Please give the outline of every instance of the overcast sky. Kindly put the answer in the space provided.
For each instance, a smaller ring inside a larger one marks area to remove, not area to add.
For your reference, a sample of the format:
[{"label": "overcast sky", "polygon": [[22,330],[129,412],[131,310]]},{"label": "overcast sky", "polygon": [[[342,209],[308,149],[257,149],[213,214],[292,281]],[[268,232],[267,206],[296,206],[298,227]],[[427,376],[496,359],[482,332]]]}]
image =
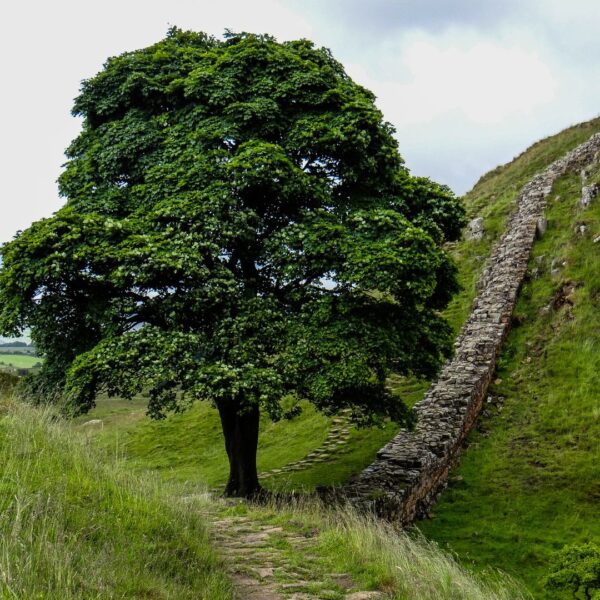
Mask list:
[{"label": "overcast sky", "polygon": [[2,120],[0,189],[1,193],[0,244],[10,239],[16,231],[51,213],[61,205],[55,183],[64,161],[64,150],[81,125],[69,112],[82,80],[96,74],[107,57],[149,45],[163,38],[169,25],[221,35],[225,29],[271,33],[281,40],[305,37],[330,48],[354,79],[374,91],[386,119],[396,126],[401,152],[412,171],[449,185],[462,195],[484,172],[508,160],[536,140],[600,113],[600,7],[597,0],[196,0],[108,0],[90,2],[86,0],[5,1],[0,10],[1,112]]}]

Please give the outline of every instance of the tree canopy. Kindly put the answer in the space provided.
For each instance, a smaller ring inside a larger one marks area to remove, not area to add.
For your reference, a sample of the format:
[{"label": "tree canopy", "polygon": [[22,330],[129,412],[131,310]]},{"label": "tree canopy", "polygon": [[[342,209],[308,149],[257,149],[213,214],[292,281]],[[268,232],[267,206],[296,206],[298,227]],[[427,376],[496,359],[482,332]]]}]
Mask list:
[{"label": "tree canopy", "polygon": [[546,578],[545,585],[548,590],[559,591],[571,591],[573,599],[583,597],[588,600],[600,600],[600,547],[593,543],[566,546],[554,557],[553,566],[553,572]]},{"label": "tree canopy", "polygon": [[350,406],[356,420],[369,424],[386,416],[405,423],[411,413],[385,386],[389,372],[431,378],[451,349],[451,331],[439,313],[457,288],[454,266],[443,245],[457,238],[464,223],[464,210],[448,188],[409,174],[402,161],[391,125],[383,120],[372,93],[351,80],[329,51],[304,40],[281,43],[266,35],[228,34],[223,40],[172,28],[165,39],[148,48],[109,59],[100,73],[83,83],[72,113],[83,118],[82,132],[70,145],[58,189],[67,202],[54,216],[37,222],[3,247],[0,275],[0,335],[15,335],[27,328],[45,364],[31,383],[32,394],[62,394],[76,413],[90,410],[99,391],[128,398],[149,389],[149,414],[158,418],[195,400],[210,400],[220,411],[232,472],[227,492],[246,495],[258,486],[256,479],[242,481],[255,464],[237,465],[235,456],[252,454],[252,443],[260,409],[275,419],[295,414],[300,399],[307,399],[328,414]]}]

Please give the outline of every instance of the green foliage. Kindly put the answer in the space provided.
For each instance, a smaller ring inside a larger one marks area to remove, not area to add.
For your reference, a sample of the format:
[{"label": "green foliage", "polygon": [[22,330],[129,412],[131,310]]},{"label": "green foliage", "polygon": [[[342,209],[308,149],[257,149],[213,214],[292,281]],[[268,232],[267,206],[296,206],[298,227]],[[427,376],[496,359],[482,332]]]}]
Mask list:
[{"label": "green foliage", "polygon": [[546,587],[551,590],[568,591],[572,592],[574,598],[584,598],[588,600],[600,600],[600,547],[592,543],[580,545],[573,545],[563,548],[556,558],[552,568],[553,572],[548,577],[546,581]]},{"label": "green foliage", "polygon": [[224,41],[173,28],[163,42],[110,59],[99,74],[84,83],[73,112],[83,118],[83,131],[68,149],[68,162],[58,184],[67,204],[51,218],[39,221],[2,248],[3,265],[0,274],[0,332],[13,335],[30,326],[33,343],[46,360],[31,388],[44,393],[64,387],[76,413],[90,409],[99,390],[129,398],[146,388],[150,390],[149,412],[156,417],[187,407],[192,399],[261,406],[274,419],[295,414],[297,406],[284,411],[281,398],[308,399],[327,414],[351,406],[356,420],[366,423],[388,416],[400,422],[411,420],[406,406],[385,389],[388,372],[431,378],[451,348],[451,331],[439,313],[457,288],[454,265],[442,245],[458,237],[464,217],[460,204],[447,188],[410,175],[402,163],[391,126],[382,120],[371,93],[352,81],[328,51],[303,40],[280,44],[268,36],[230,34]]},{"label": "green foliage", "polygon": [[5,372],[0,370],[0,396],[6,394],[10,394],[15,388],[19,382],[19,378],[15,375],[11,373]]}]

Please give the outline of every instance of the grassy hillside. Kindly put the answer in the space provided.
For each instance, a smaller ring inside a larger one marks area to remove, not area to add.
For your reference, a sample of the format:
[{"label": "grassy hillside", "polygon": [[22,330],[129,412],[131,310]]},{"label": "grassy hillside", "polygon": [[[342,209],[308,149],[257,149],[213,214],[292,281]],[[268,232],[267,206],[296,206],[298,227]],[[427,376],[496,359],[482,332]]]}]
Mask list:
[{"label": "grassy hillside", "polygon": [[[541,587],[552,554],[566,544],[600,539],[600,244],[593,241],[600,233],[600,198],[585,211],[580,208],[581,182],[578,174],[569,174],[556,183],[547,213],[549,228],[543,239],[536,244],[530,266],[530,279],[523,287],[514,319],[514,326],[501,357],[485,418],[471,437],[470,446],[454,474],[452,484],[434,510],[435,518],[420,525],[422,531],[477,567],[493,564],[526,581],[537,597],[545,597]],[[517,189],[535,170],[600,129],[600,121],[596,120],[538,143],[510,165],[485,176],[467,198],[472,215],[481,210],[492,232],[502,230],[495,225],[503,220],[504,189]],[[599,169],[590,178],[600,180]]]},{"label": "grassy hillside", "polygon": [[515,206],[515,201],[521,188],[537,173],[554,161],[585,141],[593,134],[600,131],[600,118],[576,125],[561,132],[537,142],[509,163],[498,167],[480,178],[472,190],[465,195],[464,200],[468,218],[483,217],[486,234],[481,241],[463,240],[454,244],[452,250],[459,269],[459,280],[463,289],[451,302],[445,314],[457,332],[467,317],[472,301],[476,294],[475,286],[484,261],[489,255],[493,245],[503,232],[507,217]]},{"label": "grassy hillside", "polygon": [[79,436],[73,436],[68,428],[45,413],[2,398],[0,402],[0,598],[58,600],[108,598],[198,599],[223,600],[231,598],[230,583],[223,574],[223,568],[208,540],[208,532],[202,519],[177,499],[162,491],[157,481],[136,477],[126,472]]},{"label": "grassy hillside", "polygon": [[[223,483],[226,476],[226,460],[216,413],[209,406],[200,404],[188,412],[157,423],[148,422],[144,417],[144,400],[135,401],[131,404],[116,400],[101,400],[98,407],[84,419],[99,418],[105,421],[104,428],[100,433],[103,442],[111,446],[118,444],[122,452],[140,467],[156,469],[177,480],[199,479],[212,486]],[[500,167],[483,177],[465,199],[469,215],[484,217],[486,234],[482,241],[462,241],[452,246],[459,268],[459,277],[463,288],[447,309],[446,315],[457,332],[468,313],[475,291],[475,284],[482,265],[494,242],[503,231],[504,223],[513,206],[518,192],[529,179],[548,164],[585,140],[594,132],[600,129],[600,119],[574,127],[537,143],[506,166]],[[382,429],[358,430],[350,428],[350,443],[333,451],[325,463],[309,464],[296,472],[276,474],[265,482],[268,487],[311,490],[317,485],[340,485],[373,460],[377,450],[397,432],[396,427],[391,423]],[[259,470],[264,471],[278,468],[304,457],[322,444],[331,425],[329,420],[306,406],[303,416],[290,422],[270,423],[264,419],[262,423],[258,458]],[[414,404],[427,389],[428,383],[398,379],[392,383],[407,403]]]},{"label": "grassy hillside", "polygon": [[[483,578],[475,577],[433,544],[395,532],[388,526],[365,519],[347,511],[337,512],[308,501],[293,505],[248,506],[244,503],[226,503],[210,497],[199,485],[190,486],[183,495],[180,483],[169,484],[147,475],[132,475],[128,463],[99,450],[84,432],[74,435],[73,428],[46,410],[26,406],[12,400],[0,399],[0,598],[62,600],[129,598],[223,600],[247,597],[232,585],[246,581],[255,568],[262,571],[255,583],[261,588],[268,583],[263,569],[276,573],[273,585],[312,592],[313,597],[342,600],[346,589],[381,590],[392,600],[524,600],[518,585],[491,572]],[[217,541],[225,523],[227,544]],[[240,518],[247,520],[242,529],[236,524]]]},{"label": "grassy hillside", "polygon": [[[142,397],[131,402],[102,398],[92,412],[76,421],[78,428],[91,419],[102,419],[102,427],[93,427],[88,430],[102,446],[117,451],[128,460],[131,468],[143,471],[147,469],[159,472],[165,479],[176,482],[194,481],[211,486],[221,486],[226,482],[228,467],[218,414],[208,403],[197,403],[187,412],[172,416],[162,421],[150,421],[145,415],[146,402]],[[377,451],[395,432],[395,425],[389,424],[382,429],[360,430],[349,426],[349,440],[329,452],[326,461],[301,466],[298,471],[276,473],[262,481],[270,489],[292,489],[310,491],[317,485],[337,484],[346,480],[370,461]],[[303,459],[324,442],[332,425],[331,421],[307,404],[303,408],[301,416],[291,421],[271,422],[267,417],[262,420],[259,440],[258,469],[263,473]]]},{"label": "grassy hillside", "polygon": [[[425,534],[454,550],[465,564],[481,569],[493,564],[524,580],[542,598],[540,582],[552,553],[566,543],[598,538],[599,504],[598,397],[600,306],[599,246],[592,238],[600,234],[600,200],[584,214],[578,212],[579,177],[569,175],[557,183],[549,213],[550,229],[537,246],[531,268],[539,271],[524,288],[513,330],[502,358],[493,395],[505,400],[490,403],[479,431],[472,436],[470,448],[453,477],[453,483],[435,510],[435,518],[420,525]],[[96,438],[97,445],[127,459],[122,464],[141,475],[148,470],[158,472],[171,490],[181,490],[182,484],[221,485],[226,478],[226,459],[216,413],[206,403],[161,422],[150,422],[144,415],[144,398],[129,402],[103,399],[91,414],[79,420],[75,427]],[[463,288],[446,313],[457,331],[468,313],[480,268],[501,232],[520,188],[537,172],[600,129],[599,118],[537,143],[515,160],[483,177],[465,199],[470,217],[484,216],[486,235],[482,241],[463,241],[453,246]],[[399,591],[410,577],[394,578],[393,561],[398,561],[403,541],[377,532],[361,554],[359,541],[369,537],[359,525],[350,527],[309,511],[301,518],[285,512],[251,509],[251,517],[258,522],[294,521],[327,532],[315,551],[319,561],[311,568],[351,570],[356,578],[383,590],[390,579],[399,598],[411,597]],[[371,461],[377,450],[395,434],[395,427],[391,423],[382,429],[364,430],[349,429],[348,443],[329,451],[326,462],[302,464],[297,471],[274,474],[264,481],[269,488],[311,490],[317,485],[342,484]],[[301,417],[290,422],[261,423],[259,470],[268,472],[304,458],[323,444],[333,423],[307,406]],[[426,387],[425,383],[397,380],[393,383],[410,403],[417,401]],[[300,549],[287,548],[289,562],[307,560]],[[470,597],[454,591],[445,596],[435,586],[429,598]],[[83,422],[95,418],[103,420],[100,427],[83,426]],[[585,236],[575,232],[575,226],[586,222]],[[343,562],[346,551],[353,557],[350,564]],[[454,572],[435,581],[459,576]]]}]

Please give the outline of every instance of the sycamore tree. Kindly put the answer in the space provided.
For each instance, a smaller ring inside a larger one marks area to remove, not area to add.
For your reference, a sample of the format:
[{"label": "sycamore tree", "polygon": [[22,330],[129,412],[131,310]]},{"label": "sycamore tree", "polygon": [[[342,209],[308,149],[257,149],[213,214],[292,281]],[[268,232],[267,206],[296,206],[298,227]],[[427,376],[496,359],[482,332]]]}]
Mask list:
[{"label": "sycamore tree", "polygon": [[148,390],[150,416],[160,418],[197,400],[212,402],[220,414],[230,472],[225,494],[248,497],[259,489],[256,455],[261,410],[275,420],[297,414],[300,400],[308,400],[327,415],[349,407],[356,421],[368,425],[387,417],[406,424],[412,413],[385,386],[389,372],[431,378],[451,349],[451,330],[439,314],[457,288],[454,266],[443,246],[458,237],[465,217],[461,205],[448,188],[409,174],[399,154],[393,128],[375,106],[373,94],[351,80],[329,51],[304,40],[281,43],[266,35],[228,34],[223,40],[172,28],[165,39],[148,48],[109,59],[100,73],[83,83],[72,112],[83,119],[82,131],[70,146],[58,189],[67,202],[53,217],[36,222],[3,247],[0,275],[0,335],[15,335],[29,327],[36,348],[46,360],[29,384],[30,395],[61,398],[76,414],[90,410],[99,391],[127,398]]}]

